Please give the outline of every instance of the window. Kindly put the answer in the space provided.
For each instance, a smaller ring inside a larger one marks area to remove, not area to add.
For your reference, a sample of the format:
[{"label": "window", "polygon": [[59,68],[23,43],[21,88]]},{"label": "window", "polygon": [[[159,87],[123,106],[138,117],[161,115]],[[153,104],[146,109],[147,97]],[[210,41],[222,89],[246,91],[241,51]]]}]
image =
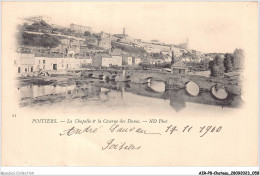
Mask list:
[{"label": "window", "polygon": [[45,69],[45,65],[43,65],[43,69]]},{"label": "window", "polygon": [[43,64],[45,64],[45,60],[43,60]]},{"label": "window", "polygon": [[41,63],[39,59],[39,65]]}]

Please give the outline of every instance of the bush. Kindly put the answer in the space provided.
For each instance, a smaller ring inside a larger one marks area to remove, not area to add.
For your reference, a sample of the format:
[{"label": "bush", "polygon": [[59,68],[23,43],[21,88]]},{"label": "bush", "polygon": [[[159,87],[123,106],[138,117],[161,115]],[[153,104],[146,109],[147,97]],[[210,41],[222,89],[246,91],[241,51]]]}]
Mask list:
[{"label": "bush", "polygon": [[24,32],[18,34],[18,43],[21,45],[34,46],[41,47],[45,47],[54,48],[58,46],[61,42],[60,41],[57,37],[46,34],[41,35],[35,34],[31,34]]}]

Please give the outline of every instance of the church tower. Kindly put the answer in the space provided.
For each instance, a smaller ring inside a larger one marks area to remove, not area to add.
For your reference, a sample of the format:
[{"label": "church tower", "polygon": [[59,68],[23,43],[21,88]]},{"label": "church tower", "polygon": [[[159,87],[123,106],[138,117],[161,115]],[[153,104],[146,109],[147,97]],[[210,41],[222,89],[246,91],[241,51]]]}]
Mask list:
[{"label": "church tower", "polygon": [[125,35],[125,28],[123,28],[123,35]]},{"label": "church tower", "polygon": [[189,50],[189,41],[187,37],[186,45],[186,49]]}]

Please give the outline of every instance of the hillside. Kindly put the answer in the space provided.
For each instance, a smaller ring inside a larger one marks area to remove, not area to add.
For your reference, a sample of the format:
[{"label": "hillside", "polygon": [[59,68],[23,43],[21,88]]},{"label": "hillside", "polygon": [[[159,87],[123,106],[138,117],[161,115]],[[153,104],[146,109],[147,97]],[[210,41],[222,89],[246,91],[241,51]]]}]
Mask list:
[{"label": "hillside", "polygon": [[142,48],[136,47],[123,44],[116,42],[111,42],[112,48],[116,49],[120,49],[125,52],[126,52],[130,55],[135,56],[143,56],[149,54]]}]

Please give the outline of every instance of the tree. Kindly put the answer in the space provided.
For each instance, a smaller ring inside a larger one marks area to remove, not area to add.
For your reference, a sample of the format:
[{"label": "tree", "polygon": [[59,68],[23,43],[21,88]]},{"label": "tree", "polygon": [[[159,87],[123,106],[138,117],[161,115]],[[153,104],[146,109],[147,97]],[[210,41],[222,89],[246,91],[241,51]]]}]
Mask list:
[{"label": "tree", "polygon": [[31,31],[36,31],[36,32],[40,30],[45,30],[50,29],[51,31],[52,27],[50,25],[45,22],[46,21],[41,20],[41,21],[33,23],[34,24],[28,25],[27,25],[25,29]]},{"label": "tree", "polygon": [[83,35],[86,36],[90,36],[92,34],[88,31],[85,31]]},{"label": "tree", "polygon": [[216,55],[214,59],[214,60],[209,63],[209,67],[211,71],[211,75],[214,76],[216,76],[223,75],[224,71],[224,69],[223,58],[222,58],[218,55]]},{"label": "tree", "polygon": [[175,61],[174,51],[172,51],[171,63],[172,65]]},{"label": "tree", "polygon": [[232,72],[234,68],[233,67],[233,62],[234,58],[232,54],[230,54],[226,53],[224,58],[224,62],[225,72],[227,73],[228,72]]},{"label": "tree", "polygon": [[245,67],[243,66],[244,64],[244,51],[241,49],[235,49],[233,53],[233,59],[232,61],[234,69],[239,69]]},{"label": "tree", "polygon": [[161,53],[152,53],[152,57],[155,58],[161,58],[162,60],[163,56]]},{"label": "tree", "polygon": [[60,41],[57,37],[48,35],[48,34],[39,35],[37,34],[31,34],[24,32],[18,34],[18,42],[20,45],[35,46],[54,48],[58,46],[61,42]]}]

